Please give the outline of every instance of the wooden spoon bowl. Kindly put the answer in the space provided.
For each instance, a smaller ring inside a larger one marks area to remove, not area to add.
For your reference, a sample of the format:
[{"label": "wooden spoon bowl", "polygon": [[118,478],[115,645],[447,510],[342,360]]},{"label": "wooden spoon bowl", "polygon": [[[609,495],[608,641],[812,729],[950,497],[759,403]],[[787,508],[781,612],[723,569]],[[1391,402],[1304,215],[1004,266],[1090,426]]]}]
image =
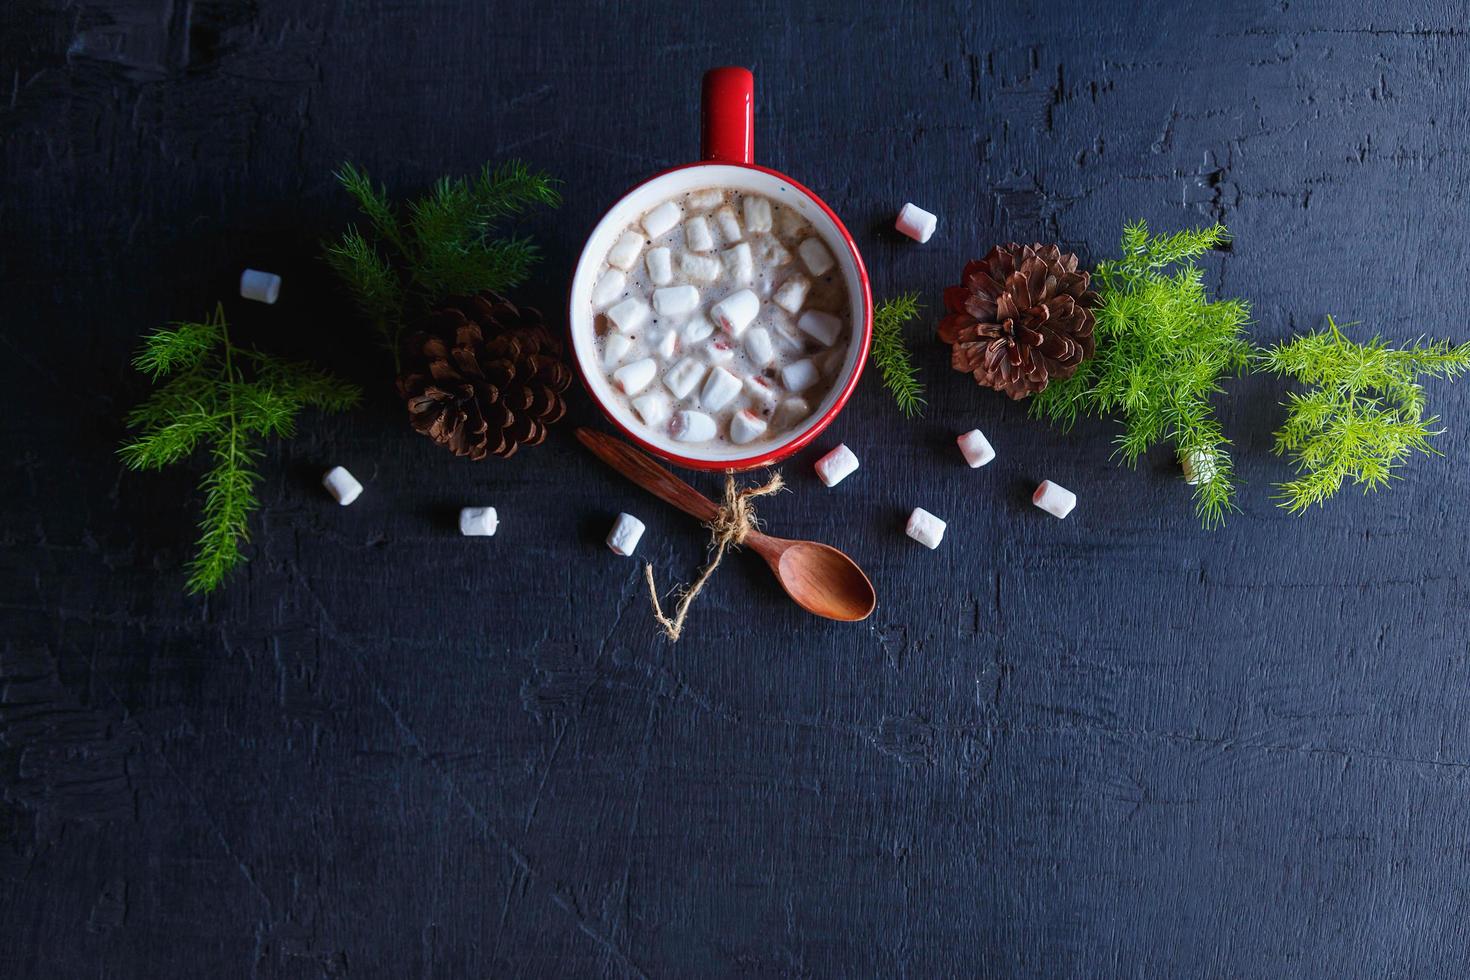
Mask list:
[{"label": "wooden spoon bowl", "polygon": [[[868,578],[851,558],[829,545],[811,541],[783,539],[751,529],[743,543],[762,556],[788,595],[802,608],[818,616],[839,621],[859,621],[867,618],[876,608],[876,591]],[[583,427],[576,430],[577,439],[604,462],[642,488],[704,523],[713,521],[720,507],[641,452],[615,438]]]}]

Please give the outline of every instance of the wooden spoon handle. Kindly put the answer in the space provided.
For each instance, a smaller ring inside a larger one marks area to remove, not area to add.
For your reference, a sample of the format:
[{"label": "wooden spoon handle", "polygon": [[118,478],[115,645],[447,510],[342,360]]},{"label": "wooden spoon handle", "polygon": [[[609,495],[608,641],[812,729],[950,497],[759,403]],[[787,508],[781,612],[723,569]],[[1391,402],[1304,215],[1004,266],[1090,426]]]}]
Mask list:
[{"label": "wooden spoon handle", "polygon": [[718,513],[717,505],[638,450],[608,435],[579,426],[575,435],[587,448],[611,467],[633,482],[664,501],[704,523],[713,520]]}]

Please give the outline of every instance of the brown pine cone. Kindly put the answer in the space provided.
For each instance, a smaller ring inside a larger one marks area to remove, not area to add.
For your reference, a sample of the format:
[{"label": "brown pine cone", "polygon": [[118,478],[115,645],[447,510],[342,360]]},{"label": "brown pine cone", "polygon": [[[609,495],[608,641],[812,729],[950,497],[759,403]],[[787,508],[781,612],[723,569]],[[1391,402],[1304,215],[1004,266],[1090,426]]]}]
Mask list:
[{"label": "brown pine cone", "polygon": [[943,301],[949,313],[939,322],[938,338],[952,345],[952,365],[955,370],[972,374],[978,384],[1005,392],[1014,400],[1044,390],[1050,379],[1069,378],[1094,351],[1094,307],[1099,302],[1096,293],[1089,291],[1090,274],[1078,269],[1078,257],[1055,246],[1009,244],[993,248],[983,259],[966,264],[960,285],[946,288]]},{"label": "brown pine cone", "polygon": [[500,295],[486,291],[472,297],[455,297],[428,315],[418,332],[407,338],[398,389],[407,406],[412,427],[458,455],[477,460],[490,456],[508,458],[521,446],[543,442],[548,426],[566,413],[563,394],[572,380],[571,371],[562,360],[561,346],[547,330],[538,310],[518,308]]}]

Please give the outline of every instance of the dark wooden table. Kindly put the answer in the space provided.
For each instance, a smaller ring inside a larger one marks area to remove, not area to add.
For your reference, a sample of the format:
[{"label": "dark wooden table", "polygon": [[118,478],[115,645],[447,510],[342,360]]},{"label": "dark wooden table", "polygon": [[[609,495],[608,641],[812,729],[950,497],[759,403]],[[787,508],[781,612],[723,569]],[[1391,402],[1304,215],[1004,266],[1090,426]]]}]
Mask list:
[{"label": "dark wooden table", "polygon": [[[843,627],[798,614],[749,554],[721,568],[676,647],[655,636],[638,563],[612,557],[600,541],[619,509],[648,522],[642,551],[668,583],[693,574],[705,534],[590,461],[564,425],[546,446],[503,465],[458,462],[407,429],[382,361],[319,261],[319,243],[350,217],[330,171],[352,158],[400,193],[515,155],[563,177],[566,206],[530,224],[547,256],[525,298],[555,308],[584,233],[625,186],[697,151],[697,81],[707,66],[742,62],[757,73],[758,156],[823,193],[857,234],[880,296],[918,288],[932,311],[965,260],[1006,239],[1061,241],[1092,262],[1112,255],[1123,222],[1141,216],[1163,231],[1223,220],[1236,243],[1208,262],[1212,288],[1251,300],[1259,342],[1315,326],[1327,312],[1392,338],[1470,337],[1466,9],[1460,3],[1339,0],[1282,3],[986,5],[627,3],[588,5],[241,0],[11,0],[0,23],[5,431],[0,738],[0,973],[8,977],[937,976],[1453,977],[1470,964],[1470,647],[1467,518],[1470,385],[1432,387],[1446,458],[1416,460],[1391,491],[1288,517],[1269,498],[1288,467],[1269,452],[1283,385],[1257,376],[1230,382],[1219,406],[1244,479],[1239,512],[1217,533],[1201,532],[1167,450],[1129,471],[1109,461],[1116,424],[1094,420],[1062,435],[950,371],[929,319],[909,333],[930,390],[927,418],[905,423],[872,377],[820,444],[785,466],[794,491],[761,505],[773,530],[837,543],[867,567],[882,595],[872,620]],[[180,593],[197,507],[193,470],[124,475],[114,455],[124,413],[147,389],[127,363],[139,333],[223,299],[248,340],[317,359],[369,389],[362,410],[305,421],[297,441],[270,451],[249,565],[207,601]],[[283,300],[270,309],[230,298],[246,264],[284,274]],[[908,199],[941,215],[940,233],[922,248],[892,234],[892,214]],[[815,482],[809,463],[844,439],[864,468],[832,492]],[[1043,477],[1077,490],[1078,511],[1060,523],[1029,506],[1028,490]],[[357,505],[339,510],[316,483],[331,464],[348,465],[368,486]],[[452,516],[469,502],[496,505],[503,525],[494,539],[460,539]],[[903,537],[903,515],[918,504],[951,522],[934,553]],[[959,463],[953,436],[979,425],[1000,455],[980,472]],[[571,422],[598,423],[579,396]]]}]

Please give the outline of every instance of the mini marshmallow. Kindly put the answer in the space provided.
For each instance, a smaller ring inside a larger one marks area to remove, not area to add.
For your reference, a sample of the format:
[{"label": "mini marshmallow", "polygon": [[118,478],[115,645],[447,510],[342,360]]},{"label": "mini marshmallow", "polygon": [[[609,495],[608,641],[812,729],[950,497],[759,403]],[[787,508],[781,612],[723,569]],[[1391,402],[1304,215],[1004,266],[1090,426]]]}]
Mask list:
[{"label": "mini marshmallow", "polygon": [[742,235],[740,225],[733,209],[727,205],[720,208],[713,214],[720,232],[726,243],[740,242]]},{"label": "mini marshmallow", "polygon": [[701,215],[690,219],[685,222],[685,241],[688,249],[694,252],[708,252],[713,250],[715,245],[712,233],[706,218]]},{"label": "mini marshmallow", "polygon": [[715,207],[724,200],[724,191],[718,188],[706,188],[691,192],[688,197],[688,203],[691,208],[698,209],[707,209]]},{"label": "mini marshmallow", "polygon": [[325,474],[322,481],[324,487],[341,506],[348,506],[358,498],[364,489],[362,485],[345,467],[335,466]]},{"label": "mini marshmallow", "polygon": [[616,268],[609,268],[598,280],[593,289],[591,296],[591,301],[594,306],[603,306],[609,303],[622,293],[626,285],[626,276],[624,272]]},{"label": "mini marshmallow", "polygon": [[811,410],[809,404],[803,399],[799,397],[790,397],[782,401],[773,418],[773,424],[782,429],[792,427],[810,415]]},{"label": "mini marshmallow", "polygon": [[743,445],[750,442],[764,434],[768,427],[767,423],[747,409],[734,414],[730,423],[730,437],[732,442]]},{"label": "mini marshmallow", "polygon": [[698,289],[689,285],[681,285],[655,289],[653,297],[653,307],[662,317],[680,317],[691,313],[698,307],[700,296]]},{"label": "mini marshmallow", "polygon": [[899,213],[895,225],[899,232],[922,244],[928,241],[937,227],[937,216],[911,203],[906,203]]},{"label": "mini marshmallow", "polygon": [[459,529],[461,534],[465,536],[494,536],[498,527],[498,516],[494,507],[463,507],[459,513]]},{"label": "mini marshmallow", "polygon": [[656,285],[666,286],[673,281],[672,259],[670,249],[666,247],[657,247],[649,250],[644,257],[650,280]]},{"label": "mini marshmallow", "polygon": [[798,247],[798,253],[811,274],[817,276],[823,275],[832,268],[835,262],[831,254],[818,238],[812,237],[802,241]]},{"label": "mini marshmallow", "polygon": [[761,235],[757,240],[754,246],[761,264],[763,268],[775,268],[791,262],[791,255],[781,244],[777,239],[768,235]]},{"label": "mini marshmallow", "polygon": [[631,348],[633,341],[625,335],[620,333],[609,333],[604,340],[603,355],[603,364],[606,369],[611,369],[618,365]]},{"label": "mini marshmallow", "polygon": [[768,414],[774,409],[776,401],[776,393],[770,380],[760,374],[748,376],[745,381],[745,389],[753,405],[762,409]]},{"label": "mini marshmallow", "polygon": [[744,337],[744,344],[748,359],[754,367],[764,367],[772,362],[775,356],[774,346],[769,331],[762,327],[755,327],[748,330]]},{"label": "mini marshmallow", "polygon": [[1033,494],[1033,504],[1060,519],[1066,518],[1076,505],[1076,497],[1074,493],[1047,480],[1041,483]]},{"label": "mini marshmallow", "polygon": [[775,293],[772,298],[773,302],[784,310],[793,315],[799,314],[811,284],[809,279],[798,274],[787,280]]},{"label": "mini marshmallow", "polygon": [[632,268],[642,250],[644,243],[644,237],[630,230],[624,231],[608,252],[607,261],[610,266],[626,271]]},{"label": "mini marshmallow", "polygon": [[714,326],[703,313],[697,313],[684,325],[682,333],[683,339],[687,344],[694,344],[707,338],[714,332]]},{"label": "mini marshmallow", "polygon": [[239,291],[243,298],[273,305],[278,298],[282,282],[280,275],[248,268],[240,274]]},{"label": "mini marshmallow", "polygon": [[607,546],[617,555],[627,557],[634,553],[645,530],[645,525],[638,519],[626,513],[620,513],[606,539]]},{"label": "mini marshmallow", "polygon": [[716,412],[724,408],[740,393],[742,386],[741,380],[736,376],[722,367],[714,367],[709,374],[700,395],[700,403],[703,408],[711,412]]},{"label": "mini marshmallow", "polygon": [[937,548],[942,540],[947,526],[945,522],[922,508],[915,507],[908,519],[905,531],[908,536],[931,550]]},{"label": "mini marshmallow", "polygon": [[837,316],[817,310],[809,310],[797,319],[797,327],[803,332],[820,342],[823,346],[830,347],[835,341],[842,328],[842,320]]},{"label": "mini marshmallow", "polygon": [[728,296],[712,307],[710,311],[711,319],[733,337],[739,337],[759,313],[760,300],[751,289],[744,289]]},{"label": "mini marshmallow", "polygon": [[727,364],[734,358],[734,351],[730,342],[721,338],[717,338],[705,346],[705,356],[711,364],[720,365]]},{"label": "mini marshmallow", "polygon": [[991,445],[979,429],[974,429],[961,435],[957,439],[958,446],[967,464],[972,468],[978,468],[985,465],[995,458],[995,453]]},{"label": "mini marshmallow", "polygon": [[637,330],[646,322],[650,314],[650,308],[642,298],[630,297],[608,309],[605,314],[609,321],[621,332],[629,333]]},{"label": "mini marshmallow", "polygon": [[717,424],[711,416],[697,411],[681,411],[675,415],[670,427],[671,434],[676,440],[686,442],[704,442],[714,438],[717,432]]},{"label": "mini marshmallow", "polygon": [[677,329],[668,329],[660,338],[654,346],[654,351],[659,358],[666,362],[672,361],[678,351],[679,345],[679,335]]},{"label": "mini marshmallow", "polygon": [[859,468],[858,458],[844,443],[838,446],[817,460],[814,469],[826,487],[833,487]]},{"label": "mini marshmallow", "polygon": [[732,280],[740,284],[750,284],[754,278],[754,261],[751,247],[749,243],[741,243],[725,250],[721,254],[721,258]]},{"label": "mini marshmallow", "polygon": [[707,369],[705,365],[691,357],[686,357],[664,374],[663,383],[677,398],[682,399],[688,396],[703,378]]},{"label": "mini marshmallow", "polygon": [[781,235],[789,239],[801,233],[805,226],[805,221],[793,207],[779,207],[775,208],[778,227]]},{"label": "mini marshmallow", "polygon": [[613,382],[626,394],[630,396],[638,394],[653,380],[657,372],[657,362],[652,358],[644,358],[615,370],[612,376]]},{"label": "mini marshmallow", "polygon": [[770,201],[764,198],[756,196],[745,196],[743,203],[743,208],[746,230],[752,232],[769,232],[772,227],[772,214]]},{"label": "mini marshmallow", "polygon": [[712,283],[720,278],[723,266],[719,260],[711,256],[703,256],[686,252],[680,254],[679,261],[680,274],[686,279],[700,283]]},{"label": "mini marshmallow", "polygon": [[648,392],[632,400],[632,406],[644,423],[652,427],[659,426],[670,417],[672,409],[668,399],[656,392]]},{"label": "mini marshmallow", "polygon": [[847,350],[843,348],[833,348],[812,358],[823,377],[832,377],[846,363]]},{"label": "mini marshmallow", "polygon": [[640,223],[650,238],[658,238],[672,229],[678,224],[682,212],[678,205],[672,201],[667,201],[645,214]]},{"label": "mini marshmallow", "polygon": [[811,359],[804,359],[785,366],[781,369],[782,382],[787,389],[793,392],[800,392],[814,384],[821,378],[821,372]]},{"label": "mini marshmallow", "polygon": [[1184,473],[1186,484],[1193,485],[1212,482],[1218,470],[1215,458],[1211,453],[1198,449],[1189,452],[1179,454],[1179,461]]},{"label": "mini marshmallow", "polygon": [[774,338],[783,346],[799,350],[803,349],[806,342],[804,337],[796,327],[792,318],[783,312],[771,311],[770,320]]}]

